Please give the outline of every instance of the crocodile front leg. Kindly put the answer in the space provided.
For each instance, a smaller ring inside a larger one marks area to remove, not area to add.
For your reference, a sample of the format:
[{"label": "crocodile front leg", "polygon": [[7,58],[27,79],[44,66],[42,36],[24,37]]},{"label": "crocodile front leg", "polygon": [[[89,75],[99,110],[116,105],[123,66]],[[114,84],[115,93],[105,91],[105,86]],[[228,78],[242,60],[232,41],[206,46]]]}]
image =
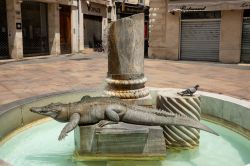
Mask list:
[{"label": "crocodile front leg", "polygon": [[117,124],[118,122],[111,121],[107,120],[101,120],[98,124],[99,127],[103,127],[107,125],[113,124]]},{"label": "crocodile front leg", "polygon": [[59,136],[58,140],[60,141],[66,137],[67,136],[67,132],[68,133],[74,129],[78,124],[80,120],[80,115],[79,113],[75,113],[71,115],[69,123],[68,122],[62,130]]},{"label": "crocodile front leg", "polygon": [[107,119],[108,120],[103,120],[98,123],[99,128],[100,127],[103,127],[109,124],[116,124],[120,121],[120,117],[124,115],[126,111],[126,109],[123,109],[125,108],[119,105],[111,105],[107,107],[105,111],[105,115]]}]

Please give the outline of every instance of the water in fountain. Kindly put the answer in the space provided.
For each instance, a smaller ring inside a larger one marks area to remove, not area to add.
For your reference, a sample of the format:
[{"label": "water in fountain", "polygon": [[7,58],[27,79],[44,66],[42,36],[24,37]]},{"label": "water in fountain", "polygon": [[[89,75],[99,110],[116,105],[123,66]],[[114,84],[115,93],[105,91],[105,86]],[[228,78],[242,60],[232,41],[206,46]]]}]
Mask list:
[{"label": "water in fountain", "polygon": [[214,129],[220,134],[220,137],[201,131],[200,146],[194,149],[178,151],[173,150],[169,150],[165,160],[161,161],[101,161],[77,162],[73,160],[74,142],[73,133],[72,131],[65,140],[61,142],[57,141],[57,137],[64,124],[53,121],[50,121],[45,123],[28,129],[20,133],[1,146],[0,153],[0,158],[16,166],[32,165],[37,166],[57,166],[100,166],[125,165],[162,166],[199,165],[214,166],[219,165],[236,166],[245,165],[250,162],[250,158],[249,154],[250,150],[250,141],[243,137],[227,129],[209,122],[202,121],[203,123]]}]

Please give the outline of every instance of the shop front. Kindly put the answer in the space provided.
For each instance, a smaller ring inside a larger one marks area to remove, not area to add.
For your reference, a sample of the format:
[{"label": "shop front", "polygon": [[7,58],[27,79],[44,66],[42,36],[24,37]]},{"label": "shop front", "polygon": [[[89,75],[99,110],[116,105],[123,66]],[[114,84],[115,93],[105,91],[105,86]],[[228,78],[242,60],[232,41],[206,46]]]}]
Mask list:
[{"label": "shop front", "polygon": [[85,14],[84,17],[84,36],[85,38],[84,43],[86,48],[94,48],[98,47],[98,45],[102,44],[102,17],[100,16],[89,15]]},{"label": "shop front", "polygon": [[205,12],[201,11],[203,12],[186,12],[181,14],[181,30],[180,59],[183,60],[214,61],[218,61],[219,59],[220,35],[220,26],[221,12],[219,11],[213,12],[209,11]]},{"label": "shop front", "polygon": [[22,25],[23,45],[23,51],[24,57],[27,56],[48,55],[49,53],[48,32],[48,5],[45,3],[28,1],[24,1],[21,5],[22,17]]},{"label": "shop front", "polygon": [[8,58],[21,59],[25,57],[47,55],[58,55],[62,53],[74,53],[79,51],[78,42],[79,31],[78,26],[78,1],[66,0],[23,0],[25,1],[17,0],[0,0],[0,59]]},{"label": "shop front", "polygon": [[219,61],[227,63],[238,63],[241,61],[248,61],[250,52],[249,50],[250,46],[249,39],[249,20],[247,16],[243,18],[243,10],[250,8],[250,1],[244,0],[239,0],[235,1],[231,0],[212,0],[204,2],[200,1],[195,2],[191,0],[181,1],[174,0],[169,2],[168,7],[168,12],[170,13],[181,12],[181,28],[180,54],[179,56],[181,60],[194,60],[215,61]]},{"label": "shop front", "polygon": [[84,14],[83,18],[84,30],[84,47],[87,48],[91,48],[95,49],[101,47],[102,45],[104,33],[104,31],[107,25],[107,13],[106,9],[107,9],[106,3],[96,3],[89,1],[82,1],[83,14]]},{"label": "shop front", "polygon": [[8,33],[7,24],[6,7],[6,0],[0,0],[0,59],[4,59],[9,58],[9,54],[8,41]]},{"label": "shop front", "polygon": [[[249,40],[250,28],[250,23],[248,14],[246,14],[247,9],[250,9],[250,0],[210,0],[206,1],[198,0],[171,0],[167,1],[163,0],[158,0],[154,1],[150,1],[150,20],[149,57],[174,60],[188,60],[211,61],[216,61],[224,63],[232,63],[249,62],[250,44]],[[243,12],[245,13],[243,18]]]}]

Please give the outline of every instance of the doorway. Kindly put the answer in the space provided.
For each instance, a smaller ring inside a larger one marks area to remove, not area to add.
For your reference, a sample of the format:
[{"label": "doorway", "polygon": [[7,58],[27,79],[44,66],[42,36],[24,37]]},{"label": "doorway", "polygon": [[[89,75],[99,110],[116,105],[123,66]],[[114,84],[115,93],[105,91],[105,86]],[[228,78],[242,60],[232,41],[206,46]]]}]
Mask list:
[{"label": "doorway", "polygon": [[9,54],[8,41],[8,34],[7,23],[6,6],[6,1],[4,0],[0,0],[0,59],[5,59],[9,58]]},{"label": "doorway", "polygon": [[102,18],[101,16],[85,15],[84,16],[84,44],[86,48],[95,48],[102,44]]},{"label": "doorway", "polygon": [[60,6],[60,42],[61,54],[67,54],[71,53],[71,6],[61,5]]},{"label": "doorway", "polygon": [[23,52],[25,57],[30,56],[47,55],[49,54],[48,33],[48,25],[47,12],[48,14],[47,4],[45,3],[35,2],[25,1],[21,4],[22,18],[22,22],[23,42]]}]

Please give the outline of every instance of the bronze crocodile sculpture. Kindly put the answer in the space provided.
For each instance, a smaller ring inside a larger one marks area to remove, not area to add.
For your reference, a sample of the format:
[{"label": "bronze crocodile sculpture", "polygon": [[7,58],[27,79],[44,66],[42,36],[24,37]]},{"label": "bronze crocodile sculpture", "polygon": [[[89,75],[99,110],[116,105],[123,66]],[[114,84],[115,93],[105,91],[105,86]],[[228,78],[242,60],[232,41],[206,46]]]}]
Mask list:
[{"label": "bronze crocodile sculpture", "polygon": [[218,134],[206,126],[201,124],[199,121],[190,118],[186,116],[181,116],[176,114],[170,113],[160,110],[134,105],[129,104],[117,98],[109,97],[95,97],[85,96],[78,102],[66,104],[58,103],[53,103],[46,106],[40,107],[34,107],[30,109],[32,112],[37,113],[43,115],[49,116],[60,122],[68,122],[62,130],[58,140],[61,140],[71,131],[78,125],[85,125],[99,123],[98,125],[101,127],[110,123],[117,123],[121,121],[127,123],[135,124],[139,125],[158,126],[170,125],[181,126],[185,126],[200,129],[209,132],[213,134],[218,135]]}]

